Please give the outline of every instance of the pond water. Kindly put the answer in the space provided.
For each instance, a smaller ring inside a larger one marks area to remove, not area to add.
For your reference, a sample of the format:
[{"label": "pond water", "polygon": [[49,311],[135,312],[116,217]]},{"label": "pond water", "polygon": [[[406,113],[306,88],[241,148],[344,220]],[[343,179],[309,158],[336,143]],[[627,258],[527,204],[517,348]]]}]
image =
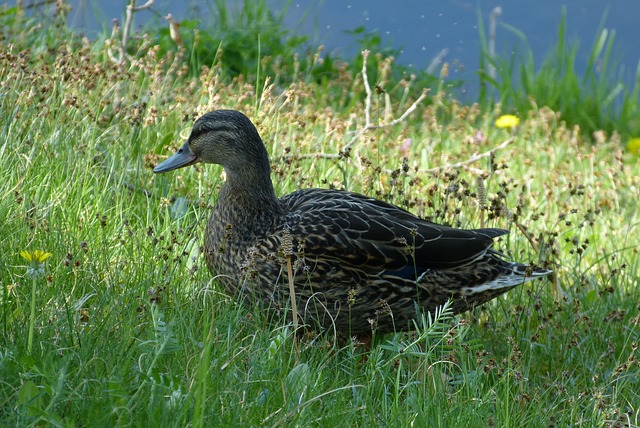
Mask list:
[{"label": "pond water", "polygon": [[[467,82],[466,89],[473,94],[477,82],[476,71],[479,65],[480,41],[478,26],[478,13],[482,16],[486,29],[492,10],[500,5],[502,12],[498,20],[496,52],[503,55],[521,48],[519,39],[507,26],[515,28],[524,34],[538,64],[556,45],[563,8],[566,12],[566,40],[579,42],[577,70],[584,70],[594,41],[600,27],[616,31],[612,60],[620,65],[618,76],[630,87],[634,80],[640,59],[639,27],[640,15],[639,0],[539,0],[535,2],[520,0],[501,1],[493,0],[342,0],[300,1],[267,0],[275,12],[286,8],[285,23],[295,34],[311,36],[310,42],[315,45],[323,44],[328,51],[350,59],[360,48],[356,36],[348,33],[359,27],[364,27],[366,32],[377,32],[381,39],[381,47],[390,47],[400,52],[396,61],[425,70],[438,58],[453,65],[450,76]],[[70,21],[75,27],[86,29],[90,34],[102,26],[108,27],[113,18],[122,19],[126,1],[98,0],[73,0]],[[136,24],[171,13],[178,20],[187,18],[212,16],[206,10],[210,1],[189,2],[165,0],[156,0],[152,11],[143,11],[136,15]],[[231,8],[241,7],[243,0],[227,1]]]}]

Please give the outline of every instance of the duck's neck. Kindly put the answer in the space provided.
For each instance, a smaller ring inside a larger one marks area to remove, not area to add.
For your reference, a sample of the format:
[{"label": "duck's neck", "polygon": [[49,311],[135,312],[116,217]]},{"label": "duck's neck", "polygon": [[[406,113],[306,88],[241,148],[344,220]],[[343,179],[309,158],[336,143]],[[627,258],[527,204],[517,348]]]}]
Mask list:
[{"label": "duck's neck", "polygon": [[218,196],[217,205],[226,207],[229,211],[234,211],[233,215],[240,215],[244,217],[256,216],[260,213],[279,212],[280,208],[280,204],[273,187],[269,173],[269,169],[264,168],[253,170],[249,168],[240,172],[236,172],[227,170],[227,175],[225,183]]}]

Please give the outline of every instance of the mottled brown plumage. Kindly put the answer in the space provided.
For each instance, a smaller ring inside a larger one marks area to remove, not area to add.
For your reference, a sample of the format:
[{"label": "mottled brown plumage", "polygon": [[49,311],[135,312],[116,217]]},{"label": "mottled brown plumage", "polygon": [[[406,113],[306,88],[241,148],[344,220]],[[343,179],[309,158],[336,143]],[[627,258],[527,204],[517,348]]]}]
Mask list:
[{"label": "mottled brown plumage", "polygon": [[220,110],[206,114],[197,120],[188,141],[176,154],[155,168],[154,172],[161,173],[199,162],[220,164],[226,172],[226,181],[219,194],[206,230],[205,245],[207,266],[227,292],[252,304],[260,303],[271,310],[285,311],[289,304],[287,262],[291,263],[294,274],[295,290],[299,315],[309,327],[333,330],[349,335],[362,335],[411,329],[417,308],[431,312],[451,298],[455,314],[462,312],[487,301],[524,282],[546,275],[550,272],[507,261],[491,247],[494,238],[506,234],[505,230],[492,228],[469,230],[456,229],[423,220],[396,206],[359,194],[336,190],[304,189],[277,199],[271,182],[269,159],[264,145],[252,122],[239,111]]}]

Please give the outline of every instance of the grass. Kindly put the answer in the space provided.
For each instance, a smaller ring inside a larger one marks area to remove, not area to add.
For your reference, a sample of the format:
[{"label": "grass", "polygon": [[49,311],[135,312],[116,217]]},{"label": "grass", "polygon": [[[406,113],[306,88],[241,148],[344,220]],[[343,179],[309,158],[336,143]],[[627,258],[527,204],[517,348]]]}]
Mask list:
[{"label": "grass", "polygon": [[[478,106],[461,106],[436,93],[401,125],[366,132],[345,156],[332,158],[365,123],[362,78],[346,72],[322,83],[301,79],[282,87],[223,77],[220,65],[190,77],[179,61],[160,60],[152,48],[124,66],[110,62],[103,43],[84,42],[46,28],[24,27],[25,37],[0,41],[0,168],[4,174],[0,186],[0,280],[0,425],[187,426],[457,426],[640,426],[638,361],[640,260],[638,253],[640,166],[637,157],[624,151],[615,133],[592,145],[548,107],[531,110],[514,130],[497,129],[493,123],[500,111],[483,112]],[[291,328],[227,297],[206,270],[201,253],[203,227],[222,180],[219,168],[197,167],[166,176],[153,176],[151,167],[181,145],[194,117],[208,110],[223,107],[242,109],[257,123],[273,160],[273,176],[278,195],[308,186],[343,188],[373,195],[401,205],[422,216],[461,227],[504,227],[512,233],[497,246],[515,259],[553,266],[562,294],[549,282],[531,283],[469,313],[453,317],[445,309],[413,333],[382,336],[365,359],[354,344],[339,345],[330,336],[294,341]],[[402,114],[422,88],[376,80],[385,91],[369,99],[374,120]],[[38,249],[52,253],[36,283],[35,304],[21,251]],[[459,168],[441,168],[489,151],[493,154]],[[33,342],[29,353],[31,308],[35,307]],[[375,75],[383,77],[389,64],[379,60]],[[487,195],[484,211],[478,194]]]},{"label": "grass", "polygon": [[[498,100],[504,108],[523,115],[539,106],[545,106],[562,113],[562,119],[573,125],[579,125],[584,135],[597,139],[596,133],[617,133],[627,137],[640,135],[638,94],[640,90],[640,68],[634,70],[632,85],[623,84],[621,68],[614,60],[615,30],[604,29],[604,20],[596,32],[585,71],[581,74],[577,73],[578,42],[569,43],[566,39],[567,16],[564,10],[558,30],[557,44],[541,63],[535,61],[533,52],[528,46],[526,35],[513,27],[503,24],[520,42],[515,50],[509,55],[492,58],[488,53],[487,41],[480,20],[480,31],[483,50],[482,61],[498,70],[495,78],[484,72],[480,73],[482,91],[480,97],[481,104],[489,106]],[[490,87],[498,96],[491,96]]]}]

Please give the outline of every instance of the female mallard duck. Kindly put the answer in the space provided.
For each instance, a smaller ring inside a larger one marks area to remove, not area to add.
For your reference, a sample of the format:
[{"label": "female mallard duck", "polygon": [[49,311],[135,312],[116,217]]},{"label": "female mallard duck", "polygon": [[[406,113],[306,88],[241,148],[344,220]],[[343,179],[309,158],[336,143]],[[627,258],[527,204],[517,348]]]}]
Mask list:
[{"label": "female mallard duck", "polygon": [[534,269],[526,265],[507,261],[492,248],[493,239],[509,232],[495,228],[460,230],[423,220],[396,206],[362,195],[345,191],[307,188],[277,199],[270,177],[270,165],[266,149],[254,125],[244,114],[230,109],[209,112],[197,120],[187,141],[174,155],[154,168],[154,173],[163,173],[200,162],[220,164],[226,172],[226,181],[219,194],[206,230],[205,249],[207,266],[229,293],[262,302],[270,309],[280,311],[289,303],[288,269],[293,273],[298,313],[309,326],[335,330],[348,335],[368,335],[374,330],[380,333],[411,329],[418,309],[431,312],[451,298],[453,311],[457,314],[481,304],[525,282],[547,275],[551,271]]}]

